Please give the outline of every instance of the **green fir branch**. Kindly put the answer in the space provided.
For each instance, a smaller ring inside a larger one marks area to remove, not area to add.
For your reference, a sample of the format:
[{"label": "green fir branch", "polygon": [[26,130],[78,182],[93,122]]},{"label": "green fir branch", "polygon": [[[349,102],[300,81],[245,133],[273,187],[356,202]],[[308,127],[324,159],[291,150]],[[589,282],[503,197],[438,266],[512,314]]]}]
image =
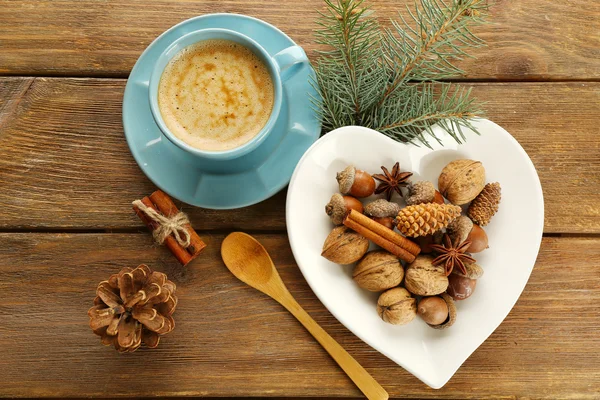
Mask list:
[{"label": "green fir branch", "polygon": [[421,0],[412,10],[408,9],[409,18],[400,17],[400,21],[392,21],[392,29],[382,29],[368,7],[364,7],[363,0],[324,0],[327,7],[320,15],[316,34],[317,43],[325,45],[327,49],[319,52],[319,59],[315,66],[315,85],[321,97],[313,102],[322,120],[324,132],[346,125],[360,125],[375,129],[398,141],[414,143],[418,141],[428,146],[426,134],[439,142],[432,128],[436,124],[446,131],[459,143],[465,140],[462,128],[474,129],[469,120],[484,114],[471,96],[470,90],[459,88],[447,83],[434,82],[464,73],[453,62],[469,56],[466,50],[483,45],[482,41],[471,32],[470,27],[481,23],[488,6],[484,0],[451,0],[448,5],[441,0]]}]

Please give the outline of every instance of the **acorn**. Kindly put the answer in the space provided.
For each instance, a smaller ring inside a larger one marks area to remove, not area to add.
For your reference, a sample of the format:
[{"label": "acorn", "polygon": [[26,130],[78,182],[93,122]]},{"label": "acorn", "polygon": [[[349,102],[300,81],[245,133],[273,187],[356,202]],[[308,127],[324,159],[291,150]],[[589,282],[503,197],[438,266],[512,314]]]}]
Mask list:
[{"label": "acorn", "polygon": [[439,295],[445,302],[447,306],[448,310],[448,314],[446,320],[439,324],[427,324],[432,328],[440,330],[449,328],[455,323],[457,315],[457,311],[454,300],[451,296],[446,293],[443,293]]},{"label": "acorn", "polygon": [[386,227],[389,229],[393,230],[394,228],[394,218],[390,217],[372,217],[373,220]]},{"label": "acorn", "polygon": [[431,254],[434,250],[430,245],[442,245],[443,232],[441,230],[436,232],[432,234],[409,239],[416,243],[417,243],[421,249],[421,254]]},{"label": "acorn", "polygon": [[330,217],[331,221],[336,225],[342,225],[344,217],[349,210],[353,209],[361,213],[363,212],[363,206],[361,202],[357,199],[351,196],[343,196],[339,193],[335,193],[331,198],[329,202],[325,207],[326,214]]},{"label": "acorn", "polygon": [[348,166],[342,171],[338,173],[336,178],[338,182],[340,192],[345,195],[349,195],[360,198],[371,196],[374,192],[376,187],[376,182],[372,176],[364,171],[357,169],[353,166]]},{"label": "acorn", "polygon": [[473,223],[469,217],[462,215],[449,224],[447,228],[447,232],[453,243],[462,243],[465,241],[470,241],[471,243],[466,252],[477,253],[482,251],[489,247],[488,244],[488,238],[486,232],[479,226]]}]

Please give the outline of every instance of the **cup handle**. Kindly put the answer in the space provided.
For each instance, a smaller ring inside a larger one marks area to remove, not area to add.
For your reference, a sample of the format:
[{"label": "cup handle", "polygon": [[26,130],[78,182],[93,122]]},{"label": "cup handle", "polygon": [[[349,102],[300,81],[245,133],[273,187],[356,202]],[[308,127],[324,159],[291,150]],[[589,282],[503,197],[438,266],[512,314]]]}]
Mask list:
[{"label": "cup handle", "polygon": [[279,52],[272,57],[279,70],[281,81],[284,82],[295,74],[298,69],[296,68],[290,68],[295,65],[309,62],[306,54],[304,50],[299,46],[291,46]]}]

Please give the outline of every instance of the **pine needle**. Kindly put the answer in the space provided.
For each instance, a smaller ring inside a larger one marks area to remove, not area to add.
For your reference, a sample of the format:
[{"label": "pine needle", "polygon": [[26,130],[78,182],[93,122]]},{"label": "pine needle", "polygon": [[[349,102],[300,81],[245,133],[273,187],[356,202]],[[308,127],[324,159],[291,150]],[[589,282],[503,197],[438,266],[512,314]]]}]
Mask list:
[{"label": "pine needle", "polygon": [[436,124],[446,131],[459,143],[466,140],[461,128],[473,129],[470,120],[483,114],[468,90],[436,81],[463,74],[462,70],[454,65],[454,61],[469,57],[468,49],[483,46],[483,41],[472,33],[471,27],[483,23],[488,7],[486,0],[451,0],[448,5],[441,0],[421,0],[411,8],[407,8],[408,18],[399,16],[388,30],[381,28],[370,9],[363,4],[363,0],[324,0],[328,9],[320,14],[317,22],[319,26],[315,34],[317,43],[327,45],[327,50],[321,51],[315,68],[316,74],[315,82],[321,98],[314,101],[325,131],[348,125],[362,125],[379,131],[398,141],[416,143],[417,141],[429,146],[426,134],[439,142],[431,127]]}]

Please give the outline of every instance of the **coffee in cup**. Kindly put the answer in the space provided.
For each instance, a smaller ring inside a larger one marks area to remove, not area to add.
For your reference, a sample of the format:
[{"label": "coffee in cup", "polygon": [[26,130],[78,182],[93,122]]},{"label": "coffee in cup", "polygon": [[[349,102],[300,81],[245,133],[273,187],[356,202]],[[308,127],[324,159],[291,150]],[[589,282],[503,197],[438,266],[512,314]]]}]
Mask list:
[{"label": "coffee in cup", "polygon": [[226,151],[242,146],[256,136],[267,123],[273,110],[274,98],[274,85],[268,69],[258,56],[241,44],[223,39],[209,39],[185,47],[170,60],[161,75],[158,88],[158,108],[167,127],[176,137],[194,148],[205,151]]}]

